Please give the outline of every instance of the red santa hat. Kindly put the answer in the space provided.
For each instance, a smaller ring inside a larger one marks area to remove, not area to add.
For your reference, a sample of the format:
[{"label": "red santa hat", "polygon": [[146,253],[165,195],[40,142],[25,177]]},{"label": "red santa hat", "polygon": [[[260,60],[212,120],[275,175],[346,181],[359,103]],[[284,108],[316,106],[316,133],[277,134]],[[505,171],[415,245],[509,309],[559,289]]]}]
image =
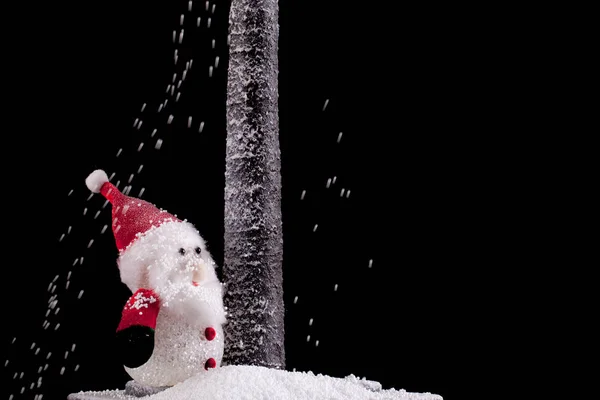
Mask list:
[{"label": "red santa hat", "polygon": [[178,218],[148,202],[137,198],[125,195],[119,191],[117,187],[110,183],[107,174],[102,170],[95,170],[85,180],[87,188],[92,192],[101,194],[112,204],[112,228],[118,250],[121,254],[137,239],[153,228],[158,227],[167,222],[182,222]]}]

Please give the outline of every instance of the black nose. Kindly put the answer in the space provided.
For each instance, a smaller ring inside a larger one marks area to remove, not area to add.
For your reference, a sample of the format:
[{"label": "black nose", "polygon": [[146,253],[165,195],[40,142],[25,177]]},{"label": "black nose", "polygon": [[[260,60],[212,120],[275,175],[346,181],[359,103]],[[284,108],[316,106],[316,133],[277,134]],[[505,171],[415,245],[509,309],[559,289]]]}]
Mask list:
[{"label": "black nose", "polygon": [[133,325],[116,333],[116,342],[118,353],[121,357],[123,365],[129,368],[136,368],[146,363],[150,358],[153,352],[154,346],[154,330],[148,326]]}]

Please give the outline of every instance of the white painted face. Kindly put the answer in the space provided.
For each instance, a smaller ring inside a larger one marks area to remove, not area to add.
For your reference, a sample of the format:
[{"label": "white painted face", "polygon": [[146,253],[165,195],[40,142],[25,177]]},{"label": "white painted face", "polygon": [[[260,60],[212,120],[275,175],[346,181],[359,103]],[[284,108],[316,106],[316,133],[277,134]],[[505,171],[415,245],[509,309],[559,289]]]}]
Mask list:
[{"label": "white painted face", "polygon": [[171,272],[169,276],[172,281],[179,283],[184,283],[188,281],[194,286],[199,286],[210,277],[210,272],[207,270],[212,267],[207,265],[203,257],[203,251],[202,247],[194,238],[190,238],[191,240],[187,241],[178,249],[176,262],[178,265]]},{"label": "white painted face", "polygon": [[219,282],[215,270],[215,264],[207,249],[204,241],[198,232],[191,224],[178,222],[164,224],[160,227],[139,238],[120,258],[121,279],[134,291],[141,287],[156,289],[167,286],[175,286],[188,285],[194,287],[199,287],[205,284]]},{"label": "white painted face", "polygon": [[150,285],[157,287],[166,284],[178,286],[183,285],[201,286],[206,283],[217,280],[216,274],[214,270],[214,263],[207,250],[204,241],[196,231],[183,226],[178,229],[172,229],[161,237],[158,243],[153,243],[155,256],[154,261],[148,266]]},{"label": "white painted face", "polygon": [[226,322],[222,298],[222,286],[217,277],[215,270],[215,264],[207,249],[204,241],[196,229],[188,222],[170,222],[153,229],[137,239],[120,257],[120,267],[121,279],[133,292],[142,287],[152,290],[157,294],[161,302],[161,310],[181,318],[199,328]]}]

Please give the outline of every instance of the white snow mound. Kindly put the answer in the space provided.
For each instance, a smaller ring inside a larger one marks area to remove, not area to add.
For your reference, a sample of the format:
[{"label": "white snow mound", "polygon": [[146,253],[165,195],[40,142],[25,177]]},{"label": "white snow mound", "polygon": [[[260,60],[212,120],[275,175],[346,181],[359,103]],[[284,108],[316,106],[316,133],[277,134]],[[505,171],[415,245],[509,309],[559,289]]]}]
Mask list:
[{"label": "white snow mound", "polygon": [[[181,383],[163,391],[143,398],[145,400],[300,400],[443,400],[442,396],[429,393],[412,393],[395,389],[381,390],[378,383],[359,379],[352,375],[346,378],[336,378],[310,372],[293,372],[254,366],[225,366],[196,375]],[[106,399],[111,398],[132,400],[137,398],[130,396],[126,396],[123,391],[95,392],[79,393],[78,399]]]}]

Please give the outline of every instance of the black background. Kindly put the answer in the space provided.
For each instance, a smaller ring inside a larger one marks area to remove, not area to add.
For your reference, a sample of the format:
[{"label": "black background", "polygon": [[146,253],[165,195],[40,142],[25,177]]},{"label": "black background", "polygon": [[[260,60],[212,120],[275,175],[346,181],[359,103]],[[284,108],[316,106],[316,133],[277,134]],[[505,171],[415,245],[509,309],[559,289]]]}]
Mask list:
[{"label": "black background", "polygon": [[[506,328],[488,322],[498,305],[490,294],[510,268],[504,249],[527,245],[502,234],[517,198],[501,190],[503,173],[513,168],[511,156],[499,152],[508,136],[502,119],[484,94],[502,79],[486,76],[485,69],[500,61],[478,56],[482,43],[470,46],[477,30],[465,28],[463,10],[432,6],[387,8],[383,6],[334,0],[308,3],[282,0],[280,4],[280,129],[282,154],[287,368],[342,377],[352,374],[413,392],[433,392],[452,399],[473,383],[467,369],[502,345],[481,339]],[[133,0],[36,5],[13,14],[15,25],[6,55],[3,151],[3,192],[7,260],[3,263],[6,319],[2,348],[11,363],[2,369],[2,390],[24,399],[45,392],[45,398],[59,399],[74,391],[122,388],[127,380],[111,341],[129,291],[120,283],[115,260],[117,253],[110,230],[101,236],[102,225],[109,224],[108,207],[94,220],[104,201],[99,196],[89,197],[83,180],[93,169],[102,168],[123,182],[143,164],[143,171],[132,180],[134,197],[145,187],[143,198],[197,225],[218,263],[222,265],[225,127],[227,4],[219,1],[209,30],[203,2],[194,0],[193,12],[187,12],[187,1],[158,2]],[[50,281],[58,274],[59,311],[48,330],[42,329]],[[172,77],[190,58],[194,60],[178,101],[164,92]],[[41,389],[29,390],[48,351],[53,352]],[[179,28],[179,14],[186,13],[183,45],[172,43],[172,31]],[[221,60],[211,79],[207,70],[217,54]],[[169,97],[168,110],[157,113],[158,103]],[[77,350],[64,361],[62,355],[75,342]],[[29,347],[34,341],[43,347],[37,357]],[[69,290],[64,290],[67,271],[73,271]],[[325,182],[336,175],[337,183],[327,190]],[[340,198],[341,187],[352,191],[349,198]],[[135,118],[143,119],[142,129],[132,128]],[[155,138],[165,140],[160,151],[154,148]],[[179,48],[179,62],[173,65],[173,49]],[[13,380],[13,373],[25,371],[25,378]],[[73,259],[83,256],[84,262],[73,267]],[[195,18],[202,15],[202,26],[196,29]],[[167,115],[174,114],[174,123],[166,125]],[[200,121],[206,122],[202,133],[197,132]],[[59,242],[69,225],[73,231]],[[187,128],[187,116],[192,116],[192,128]],[[474,361],[471,346],[478,350]]]}]

